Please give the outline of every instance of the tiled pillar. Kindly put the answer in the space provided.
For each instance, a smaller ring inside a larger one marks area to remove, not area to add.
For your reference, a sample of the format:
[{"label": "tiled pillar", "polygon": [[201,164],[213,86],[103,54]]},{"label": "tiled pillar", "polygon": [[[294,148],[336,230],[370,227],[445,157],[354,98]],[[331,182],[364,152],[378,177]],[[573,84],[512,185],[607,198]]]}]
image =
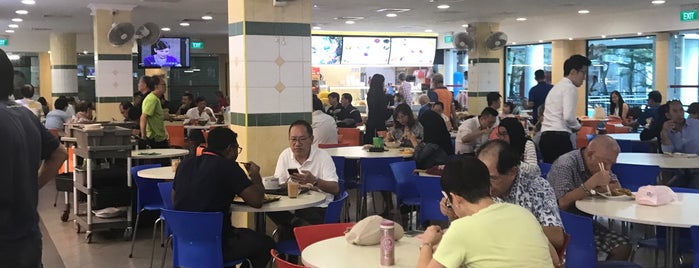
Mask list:
[{"label": "tiled pillar", "polygon": [[122,118],[118,106],[121,101],[131,101],[133,94],[133,78],[132,51],[133,41],[120,46],[114,46],[108,42],[108,35],[113,23],[132,22],[131,11],[136,5],[100,4],[90,4],[88,7],[92,9],[93,20],[95,59],[95,95],[97,99],[97,120],[102,121],[109,121],[113,118],[118,119]]},{"label": "tiled pillar", "polygon": [[[288,126],[299,118],[310,122],[312,109],[311,93],[311,22],[312,0],[289,1],[285,7],[274,7],[270,1],[248,0],[228,0],[230,86],[229,91],[231,110],[231,127],[238,135],[238,142],[244,149],[238,161],[255,161],[261,168],[262,176],[273,175],[279,153],[288,146]],[[245,226],[250,224],[246,215],[234,215],[233,224],[237,226]]]},{"label": "tiled pillar", "polygon": [[[585,40],[554,40],[552,43],[552,51],[551,81],[554,85],[560,81],[564,76],[564,71],[563,66],[565,61],[571,56],[577,54],[585,56],[586,54],[586,44]],[[576,113],[578,116],[582,116],[586,115],[586,101],[587,97],[585,87],[586,89],[586,83],[582,83],[584,84],[578,88],[578,101],[576,107]]]},{"label": "tiled pillar", "polygon": [[670,83],[668,77],[670,73],[675,71],[674,67],[671,68],[669,63],[671,55],[670,54],[670,42],[671,34],[668,32],[662,32],[656,33],[655,46],[655,64],[654,77],[655,90],[659,91],[662,95],[664,99],[670,99],[668,93],[668,86]]},{"label": "tiled pillar", "polygon": [[491,92],[498,92],[502,95],[504,86],[502,82],[504,78],[502,70],[504,70],[503,62],[504,49],[496,50],[491,50],[486,47],[486,41],[490,34],[499,30],[499,24],[488,22],[477,22],[468,24],[476,30],[471,33],[475,40],[475,48],[468,53],[469,69],[469,89],[469,98],[468,105],[470,114],[478,115],[487,106],[486,95]]},{"label": "tiled pillar", "polygon": [[76,37],[76,33],[51,33],[50,38],[50,49],[51,87],[51,95],[57,97],[62,95],[69,96],[75,96],[78,92]]}]

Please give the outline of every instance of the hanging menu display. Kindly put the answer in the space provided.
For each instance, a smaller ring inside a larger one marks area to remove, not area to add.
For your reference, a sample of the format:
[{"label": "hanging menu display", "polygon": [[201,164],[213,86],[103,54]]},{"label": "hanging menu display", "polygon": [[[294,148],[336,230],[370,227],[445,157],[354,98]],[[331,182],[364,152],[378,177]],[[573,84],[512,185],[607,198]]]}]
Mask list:
[{"label": "hanging menu display", "polygon": [[390,65],[403,66],[428,66],[433,65],[436,48],[436,38],[431,38],[401,37],[399,38],[391,38],[391,50],[389,62]]},{"label": "hanging menu display", "polygon": [[339,64],[341,63],[343,42],[343,37],[337,36],[312,36],[312,65],[328,65]]},{"label": "hanging menu display", "polygon": [[391,38],[387,37],[344,37],[343,39],[341,63],[349,65],[384,65],[388,64],[391,48]]}]

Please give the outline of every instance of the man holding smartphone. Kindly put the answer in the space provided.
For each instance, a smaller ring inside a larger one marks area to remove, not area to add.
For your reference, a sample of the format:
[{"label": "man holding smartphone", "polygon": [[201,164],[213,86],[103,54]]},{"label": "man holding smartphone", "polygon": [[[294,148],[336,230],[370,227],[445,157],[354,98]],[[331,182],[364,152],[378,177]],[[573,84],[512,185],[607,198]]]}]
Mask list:
[{"label": "man holding smartphone", "polygon": [[292,213],[287,211],[270,213],[266,213],[279,227],[280,240],[290,239],[294,236],[292,231],[294,227],[313,224],[320,224],[324,222],[325,210],[328,204],[332,201],[339,190],[338,177],[331,156],[325,151],[313,145],[313,131],[310,123],[299,119],[290,125],[289,132],[289,148],[285,149],[279,156],[275,170],[274,177],[279,179],[279,184],[285,184],[290,180],[303,185],[310,186],[322,193],[326,194],[325,202],[320,206],[297,210]]}]

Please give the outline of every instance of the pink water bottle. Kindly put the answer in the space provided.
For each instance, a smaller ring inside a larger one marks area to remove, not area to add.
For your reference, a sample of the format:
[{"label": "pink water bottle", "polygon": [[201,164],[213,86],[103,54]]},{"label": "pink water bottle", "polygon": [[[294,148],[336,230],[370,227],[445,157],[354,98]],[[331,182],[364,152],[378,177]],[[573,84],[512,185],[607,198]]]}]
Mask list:
[{"label": "pink water bottle", "polygon": [[381,233],[380,247],[381,249],[381,262],[380,262],[382,266],[391,266],[395,265],[394,242],[394,222],[389,220],[383,220],[380,225]]}]

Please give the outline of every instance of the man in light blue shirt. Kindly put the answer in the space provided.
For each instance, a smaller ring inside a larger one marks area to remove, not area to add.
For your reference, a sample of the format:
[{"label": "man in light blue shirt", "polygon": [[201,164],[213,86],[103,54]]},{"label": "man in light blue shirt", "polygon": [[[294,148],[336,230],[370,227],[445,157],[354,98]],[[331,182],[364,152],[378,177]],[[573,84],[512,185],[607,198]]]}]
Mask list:
[{"label": "man in light blue shirt", "polygon": [[[668,114],[669,120],[664,123],[661,133],[662,148],[664,153],[680,153],[699,154],[699,119],[690,118],[684,119],[684,110],[681,102],[677,100],[668,102]],[[675,186],[689,187],[699,189],[699,169],[683,169],[677,171],[671,182]]]}]

